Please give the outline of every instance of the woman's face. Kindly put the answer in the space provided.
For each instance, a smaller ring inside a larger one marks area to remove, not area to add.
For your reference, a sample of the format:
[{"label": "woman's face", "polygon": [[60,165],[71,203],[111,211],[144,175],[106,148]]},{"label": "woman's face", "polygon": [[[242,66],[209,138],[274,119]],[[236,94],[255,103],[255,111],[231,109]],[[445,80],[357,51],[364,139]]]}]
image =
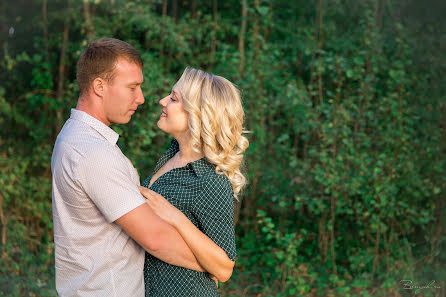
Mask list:
[{"label": "woman's face", "polygon": [[178,88],[174,87],[172,90],[171,94],[170,94],[159,101],[160,104],[163,108],[162,113],[159,120],[157,124],[160,129],[177,139],[186,136],[189,129],[188,126],[188,116],[187,112],[183,108],[182,98]]}]

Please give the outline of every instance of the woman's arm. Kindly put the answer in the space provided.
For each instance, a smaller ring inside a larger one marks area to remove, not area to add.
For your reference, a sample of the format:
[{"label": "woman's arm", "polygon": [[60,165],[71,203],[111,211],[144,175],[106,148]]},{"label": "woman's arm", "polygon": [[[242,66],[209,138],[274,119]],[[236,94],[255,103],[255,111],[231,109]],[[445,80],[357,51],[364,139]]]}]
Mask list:
[{"label": "woman's arm", "polygon": [[171,204],[162,196],[155,192],[144,187],[139,187],[140,191],[147,200],[147,202],[157,215],[176,228],[192,251],[200,265],[208,272],[216,277],[219,281],[224,282],[228,280],[231,276],[235,262],[230,259],[223,249],[216,244],[207,236],[202,232],[180,211]]}]

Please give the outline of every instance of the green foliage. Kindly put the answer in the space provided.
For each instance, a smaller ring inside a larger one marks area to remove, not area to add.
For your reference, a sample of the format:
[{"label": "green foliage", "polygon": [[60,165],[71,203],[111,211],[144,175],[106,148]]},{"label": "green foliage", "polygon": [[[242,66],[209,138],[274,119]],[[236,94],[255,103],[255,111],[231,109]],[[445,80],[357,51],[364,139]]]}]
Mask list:
[{"label": "green foliage", "polygon": [[[1,34],[0,79],[0,208],[1,227],[0,296],[55,296],[51,199],[51,152],[58,132],[76,104],[78,93],[75,77],[77,59],[89,40],[105,36],[120,38],[134,45],[145,60],[143,91],[146,100],[129,124],[112,127],[120,134],[119,145],[136,166],[142,179],[151,172],[169,138],[155,126],[161,110],[157,103],[171,88],[187,64],[225,76],[238,85],[243,96],[250,145],[246,153],[245,172],[250,182],[243,194],[237,229],[238,258],[233,277],[221,286],[223,296],[409,296],[409,291],[402,289],[400,279],[411,279],[419,285],[434,280],[444,289],[446,256],[440,252],[446,248],[444,212],[446,176],[444,116],[446,109],[444,33],[444,5],[434,2],[420,7],[417,1],[303,1],[263,0],[247,1],[246,18],[242,17],[240,1],[198,1],[195,12],[190,1],[167,1],[168,12],[163,16],[163,1],[71,1],[27,1],[28,10],[20,9],[21,2],[0,3],[1,28],[15,28],[15,34]],[[438,297],[445,290],[425,289],[414,293]],[[173,2],[178,4],[177,13],[173,9]],[[246,20],[246,33],[241,29]],[[69,28],[64,38],[63,27]]]}]

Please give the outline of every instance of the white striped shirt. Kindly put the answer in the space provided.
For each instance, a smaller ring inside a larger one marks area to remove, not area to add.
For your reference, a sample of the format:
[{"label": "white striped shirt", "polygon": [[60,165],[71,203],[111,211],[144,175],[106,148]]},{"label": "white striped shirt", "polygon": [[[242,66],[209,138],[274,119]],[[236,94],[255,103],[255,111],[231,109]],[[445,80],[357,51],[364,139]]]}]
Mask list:
[{"label": "white striped shirt", "polygon": [[144,250],[132,239],[114,221],[145,202],[137,187],[140,183],[138,174],[132,164],[123,154],[116,143],[120,136],[108,126],[84,112],[72,108],[70,118],[65,124],[57,138],[53,152],[51,165],[52,171],[52,193],[55,251],[56,287],[59,296],[144,296],[143,266],[144,262]]}]

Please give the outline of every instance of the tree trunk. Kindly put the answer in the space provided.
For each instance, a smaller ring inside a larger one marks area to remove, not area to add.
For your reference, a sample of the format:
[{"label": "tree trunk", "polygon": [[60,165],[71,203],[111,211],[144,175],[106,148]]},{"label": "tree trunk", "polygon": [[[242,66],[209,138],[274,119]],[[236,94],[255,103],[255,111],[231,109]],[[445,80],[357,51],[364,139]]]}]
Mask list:
[{"label": "tree trunk", "polygon": [[378,224],[378,227],[376,235],[375,244],[375,249],[373,262],[372,267],[372,273],[371,275],[373,281],[374,277],[374,276],[378,262],[379,256],[380,235],[380,224]]},{"label": "tree trunk", "polygon": [[[255,198],[256,190],[258,182],[258,177],[255,176],[252,181],[250,185],[251,191],[251,195],[245,197],[241,203],[243,203],[243,216],[245,221],[250,221],[256,218],[254,214],[252,214],[253,210],[253,208],[252,202]],[[245,227],[245,233],[248,233],[248,229],[252,227],[252,225],[250,224],[246,224]],[[254,228],[257,228],[257,224],[254,224]]]},{"label": "tree trunk", "polygon": [[[65,68],[65,58],[67,49],[67,45],[69,36],[69,30],[68,17],[67,17],[64,24],[62,43],[60,54],[59,64],[58,71],[58,77],[56,97],[58,102],[63,102],[64,90]],[[56,112],[56,118],[57,122],[56,124],[57,130],[55,135],[59,132],[62,126],[63,121],[62,117],[64,104],[60,104],[60,106]]]},{"label": "tree trunk", "polygon": [[242,77],[243,75],[244,68],[245,64],[245,45],[244,47],[247,22],[247,0],[242,0],[241,15],[242,15],[241,24],[241,28],[239,38],[239,53],[240,57],[239,72],[239,77]]},{"label": "tree trunk", "polygon": [[[44,0],[42,4],[42,21],[43,37],[46,55],[45,56],[45,61],[49,66],[50,64],[50,57],[48,44],[48,37],[47,6],[47,2],[48,1]],[[51,119],[52,117],[48,109],[48,104],[45,102],[43,105],[43,113],[47,119]],[[50,121],[46,121],[45,123],[45,127],[47,131],[51,131],[51,126]]]},{"label": "tree trunk", "polygon": [[[258,56],[259,52],[259,39],[260,41],[259,34],[259,18],[260,18],[258,14],[257,13],[255,18],[254,25],[254,35],[253,33],[254,39],[254,54],[253,69],[256,69],[257,65]],[[255,6],[256,11],[258,11],[259,7],[259,0],[255,0],[254,4]]]},{"label": "tree trunk", "polygon": [[44,42],[46,53],[47,54],[45,58],[46,58],[46,61],[49,65],[49,55],[48,40],[48,36],[47,17],[47,1],[45,0],[43,0],[42,7],[42,26],[44,38]]},{"label": "tree trunk", "polygon": [[240,215],[241,201],[239,197],[239,200],[235,200],[234,198],[234,226],[236,226],[239,220]]},{"label": "tree trunk", "polygon": [[5,251],[6,240],[7,224],[7,220],[4,214],[3,209],[3,205],[4,197],[2,193],[0,191],[0,222],[2,226],[1,231],[1,236],[2,252],[2,256],[4,255]]},{"label": "tree trunk", "polygon": [[163,18],[167,16],[167,10],[168,2],[167,0],[163,0],[162,14]]},{"label": "tree trunk", "polygon": [[163,25],[161,26],[160,43],[159,57],[162,57],[164,54],[164,30],[167,17],[167,6],[168,2],[167,0],[163,0],[162,13],[162,19]]},{"label": "tree trunk", "polygon": [[85,24],[84,22],[87,37],[88,41],[92,41],[94,38],[94,28],[91,21],[91,17],[89,0],[84,0],[83,3],[84,16]]},{"label": "tree trunk", "polygon": [[[314,24],[314,29],[313,40],[314,44],[318,43],[319,50],[321,46],[321,41],[322,11],[321,12],[322,6],[322,0],[318,0],[316,8],[316,14]],[[311,94],[314,88],[314,78],[316,77],[315,70],[315,59],[320,57],[316,57],[316,53],[315,49],[312,53],[311,60],[310,65],[311,63],[310,72],[310,80],[308,85],[310,93]],[[320,81],[320,77],[318,74],[318,79],[319,101],[320,100],[322,85]],[[315,107],[317,103],[315,96],[311,95],[311,99]]]},{"label": "tree trunk", "polygon": [[192,19],[195,19],[197,15],[197,4],[196,0],[192,0],[191,3],[191,15]]},{"label": "tree trunk", "polygon": [[211,44],[210,63],[210,69],[212,70],[213,65],[215,61],[215,57],[217,42],[218,20],[217,22],[218,3],[217,0],[213,0],[213,25],[212,40]]},{"label": "tree trunk", "polygon": [[[323,32],[322,28],[323,24],[323,17],[322,4],[322,0],[319,0],[318,4],[319,18],[319,37],[318,46],[319,52],[320,52],[322,48],[323,38]],[[320,69],[318,69],[318,79],[319,99],[319,104],[323,104],[323,88],[322,77],[322,73]],[[321,54],[319,54],[319,65],[322,63],[321,58]]]},{"label": "tree trunk", "polygon": [[326,212],[324,212],[319,220],[318,225],[318,244],[319,250],[322,256],[321,261],[322,259],[322,264],[326,262],[327,258],[328,250],[328,244],[327,235],[325,230],[326,218]]},{"label": "tree trunk", "polygon": [[172,3],[172,16],[174,19],[176,23],[178,20],[178,2],[177,0],[173,0]]},{"label": "tree trunk", "polygon": [[335,214],[336,200],[332,195],[331,200],[331,229],[329,235],[330,233],[330,245],[332,264],[333,274],[337,275],[336,257],[335,252],[334,244],[335,240],[334,227],[335,229]]}]

